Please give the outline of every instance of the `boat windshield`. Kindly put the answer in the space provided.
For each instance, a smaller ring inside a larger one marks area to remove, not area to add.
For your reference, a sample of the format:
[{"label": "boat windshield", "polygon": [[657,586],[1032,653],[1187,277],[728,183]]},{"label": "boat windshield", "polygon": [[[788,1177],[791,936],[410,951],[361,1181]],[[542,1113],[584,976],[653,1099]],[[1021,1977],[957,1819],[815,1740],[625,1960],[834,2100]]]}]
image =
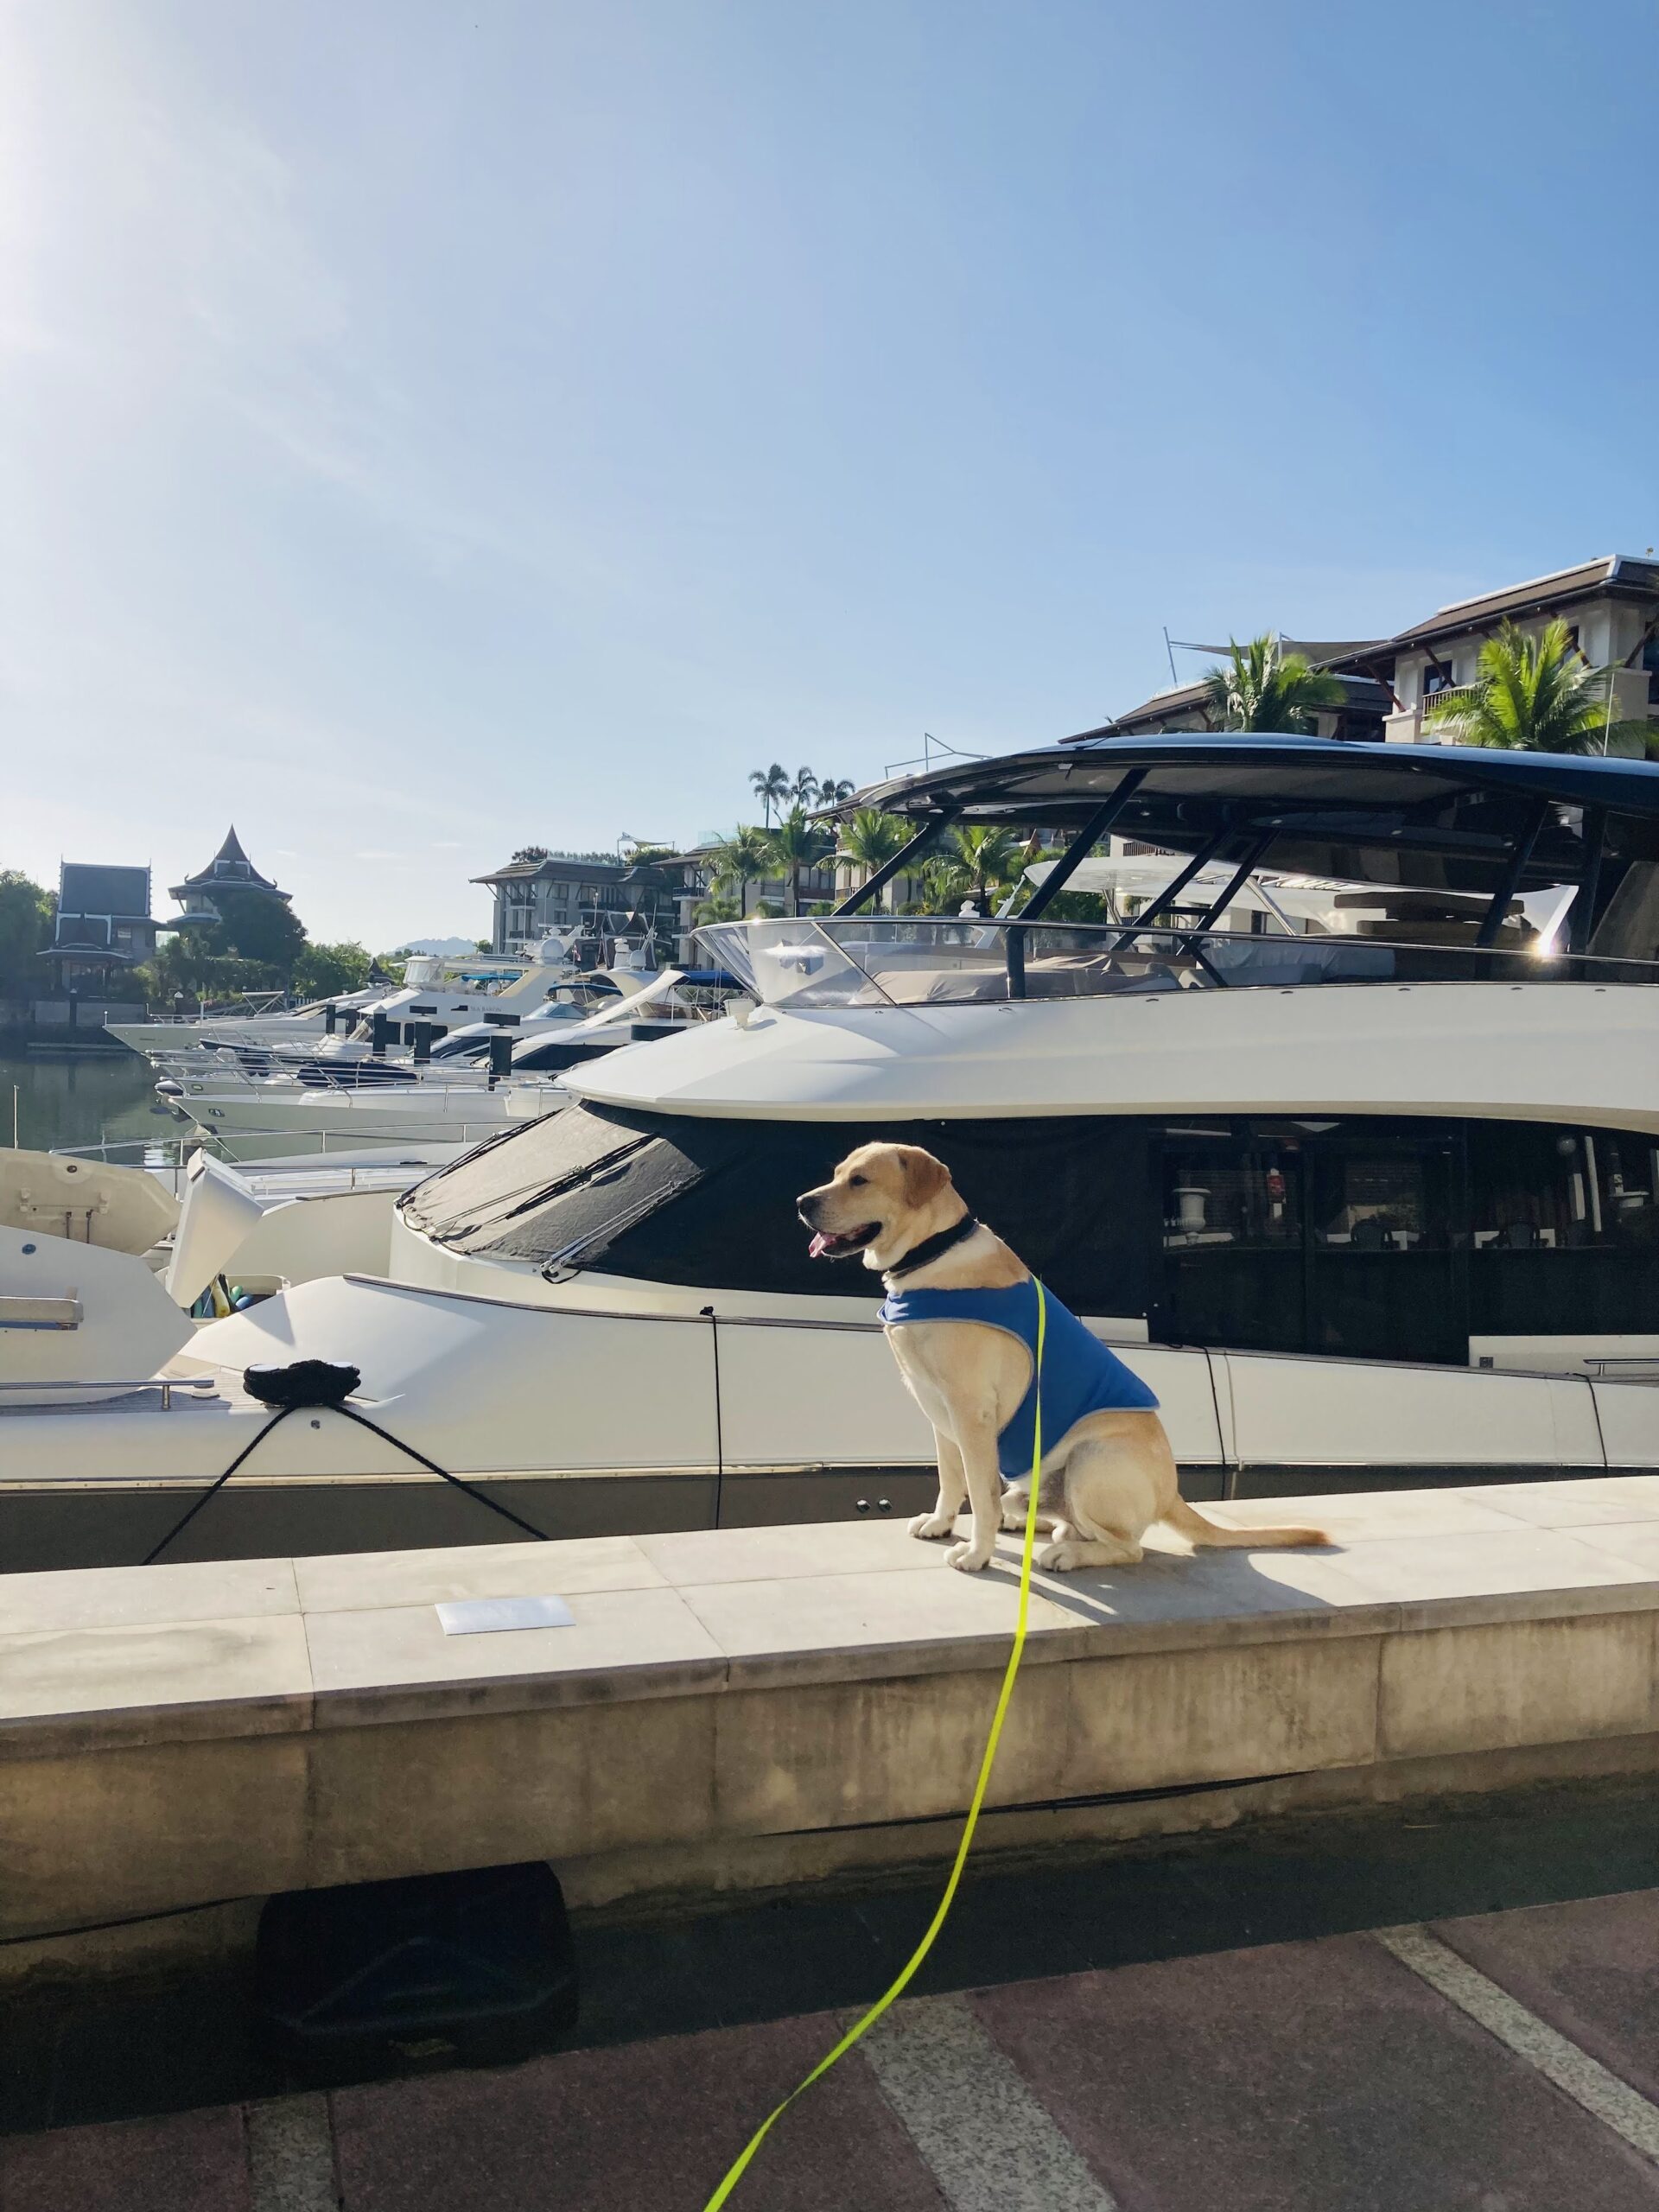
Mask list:
[{"label": "boat windshield", "polygon": [[1433,925],[1398,923],[1399,934],[1262,934],[1168,925],[1056,924],[921,917],[848,917],[770,918],[707,925],[699,933],[713,958],[738,976],[761,1003],[801,1009],[975,1003],[1010,1000],[1129,995],[1184,990],[1367,983],[1579,982],[1643,983],[1659,982],[1659,962],[1562,953],[1522,926],[1507,925],[1491,947],[1441,937]]}]

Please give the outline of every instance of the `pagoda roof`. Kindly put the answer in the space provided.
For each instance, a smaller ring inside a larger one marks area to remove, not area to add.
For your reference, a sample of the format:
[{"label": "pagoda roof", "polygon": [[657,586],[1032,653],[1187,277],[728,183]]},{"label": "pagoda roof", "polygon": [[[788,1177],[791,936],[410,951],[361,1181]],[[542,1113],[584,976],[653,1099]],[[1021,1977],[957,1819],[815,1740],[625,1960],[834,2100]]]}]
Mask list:
[{"label": "pagoda roof", "polygon": [[263,892],[287,902],[291,895],[281,890],[274,881],[263,876],[247,858],[232,824],[215,856],[206,868],[170,888],[169,895],[177,900],[188,891],[242,887]]}]

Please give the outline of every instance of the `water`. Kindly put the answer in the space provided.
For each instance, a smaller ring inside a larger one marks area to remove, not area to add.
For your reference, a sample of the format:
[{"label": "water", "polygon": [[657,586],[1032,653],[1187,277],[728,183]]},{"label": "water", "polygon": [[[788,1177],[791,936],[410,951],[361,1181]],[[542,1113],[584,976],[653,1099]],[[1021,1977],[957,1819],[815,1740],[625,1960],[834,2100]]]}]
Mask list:
[{"label": "water", "polygon": [[[178,1134],[182,1125],[163,1112],[154,1111],[156,1071],[141,1055],[124,1050],[118,1055],[69,1051],[57,1052],[0,1047],[0,1145],[12,1142],[15,1086],[18,1142],[26,1148],[40,1149],[136,1139],[156,1141]],[[117,1160],[136,1165],[136,1153],[114,1154]]]}]

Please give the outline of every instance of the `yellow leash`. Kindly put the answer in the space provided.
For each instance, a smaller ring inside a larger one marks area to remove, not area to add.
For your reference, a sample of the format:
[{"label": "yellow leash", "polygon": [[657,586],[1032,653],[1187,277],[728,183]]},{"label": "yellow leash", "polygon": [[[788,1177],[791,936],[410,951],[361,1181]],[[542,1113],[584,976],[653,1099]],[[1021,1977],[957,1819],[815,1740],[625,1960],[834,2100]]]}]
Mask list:
[{"label": "yellow leash", "polygon": [[931,1948],[949,1914],[963,1874],[988,1784],[1026,1642],[1042,1452],[1040,1388],[1046,1330],[1046,1296],[1042,1284],[1033,1277],[1038,1303],[1034,1378],[1037,1392],[1031,1486],[1025,1528],[1016,1621],[1013,1643],[957,1850],[940,1903],[924,1936],[893,1983],[761,2124],[707,2202],[703,2212],[720,2212],[777,2120],[804,2092],[823,2077],[889,2008],[911,1982]]}]

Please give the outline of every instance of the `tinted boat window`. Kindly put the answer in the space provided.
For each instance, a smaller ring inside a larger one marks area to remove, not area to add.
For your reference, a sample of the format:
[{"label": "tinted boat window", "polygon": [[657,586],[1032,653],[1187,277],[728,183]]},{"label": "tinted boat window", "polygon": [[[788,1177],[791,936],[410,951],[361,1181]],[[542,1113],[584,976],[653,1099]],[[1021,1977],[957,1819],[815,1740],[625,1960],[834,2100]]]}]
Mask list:
[{"label": "tinted boat window", "polygon": [[454,1250],[565,1270],[588,1269],[676,1286],[870,1299],[876,1284],[859,1263],[810,1262],[794,1204],[856,1144],[876,1137],[923,1144],[945,1160],[963,1197],[1076,1311],[1147,1319],[1154,1338],[1192,1344],[1463,1363],[1472,1336],[1649,1332],[1659,1328],[1659,1143],[1643,1133],[1393,1117],[1161,1123],[1112,1116],[869,1124],[739,1122],[643,1113],[581,1103],[481,1148],[422,1184],[403,1203],[409,1223]]},{"label": "tinted boat window", "polygon": [[1102,1118],[872,1125],[737,1122],[642,1113],[582,1103],[442,1171],[410,1194],[403,1208],[409,1223],[454,1249],[565,1267],[583,1266],[669,1283],[870,1299],[878,1290],[870,1273],[855,1262],[813,1262],[794,1208],[800,1192],[826,1179],[848,1150],[875,1137],[924,1144],[946,1160],[967,1203],[1003,1234],[1066,1301],[1101,1313],[1137,1315],[1147,1312],[1151,1207],[1143,1125]]}]

